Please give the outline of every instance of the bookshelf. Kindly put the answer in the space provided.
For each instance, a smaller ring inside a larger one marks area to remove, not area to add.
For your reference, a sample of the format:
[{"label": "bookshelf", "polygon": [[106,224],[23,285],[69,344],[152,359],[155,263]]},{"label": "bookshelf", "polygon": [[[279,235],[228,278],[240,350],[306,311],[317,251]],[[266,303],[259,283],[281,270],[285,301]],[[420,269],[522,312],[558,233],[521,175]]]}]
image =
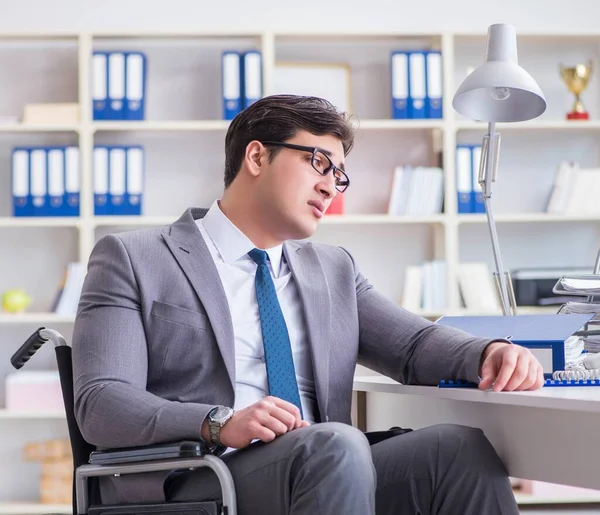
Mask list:
[{"label": "bookshelf", "polygon": [[73,511],[72,505],[52,504],[40,504],[36,503],[17,502],[13,503],[0,503],[0,515],[46,515],[51,513],[56,514],[63,514],[67,515],[72,513]]},{"label": "bookshelf", "polygon": [[[78,124],[33,126],[0,122],[0,193],[0,267],[11,272],[0,275],[0,292],[22,286],[34,297],[28,313],[16,316],[0,312],[0,334],[5,344],[0,372],[10,372],[8,357],[33,330],[42,325],[58,328],[70,341],[73,319],[47,312],[68,261],[86,261],[96,241],[104,234],[166,225],[176,220],[187,206],[208,206],[222,191],[223,140],[230,122],[220,119],[220,54],[223,49],[258,48],[263,54],[263,94],[271,94],[275,62],[286,60],[345,62],[350,64],[353,108],[359,122],[355,147],[346,164],[353,183],[346,197],[347,214],[325,216],[313,240],[346,246],[353,253],[362,272],[385,294],[400,303],[405,267],[441,257],[447,265],[445,310],[418,312],[430,320],[446,314],[481,314],[462,308],[457,279],[459,263],[466,260],[486,261],[494,269],[485,215],[458,215],[456,207],[455,150],[457,143],[480,143],[486,125],[461,118],[452,111],[452,95],[469,67],[479,65],[484,59],[486,34],[462,32],[330,32],[249,31],[113,31],[0,33],[0,63],[9,72],[0,102],[0,115],[20,115],[25,102],[78,102],[82,115]],[[560,158],[580,159],[588,168],[600,164],[600,92],[595,75],[582,98],[592,115],[589,122],[567,122],[564,118],[572,99],[558,76],[558,61],[578,62],[591,57],[597,63],[600,51],[600,32],[582,34],[518,33],[519,61],[538,81],[548,100],[548,110],[541,118],[529,122],[497,125],[503,139],[498,182],[494,189],[494,206],[505,267],[510,269],[528,266],[591,266],[600,245],[600,217],[551,215],[544,212],[544,198],[549,194]],[[81,215],[76,218],[12,218],[10,186],[10,151],[14,145],[77,144],[81,152]],[[91,57],[93,49],[138,49],[147,53],[149,69],[146,121],[93,121],[90,88]],[[444,78],[444,115],[442,120],[390,120],[389,51],[403,48],[434,48],[442,51]],[[93,216],[92,151],[94,144],[140,144],[146,147],[147,171],[143,217]],[[430,165],[442,154],[444,173],[444,213],[417,217],[387,216],[386,209],[394,167],[401,164]],[[67,435],[61,417],[12,417],[0,410],[0,434],[21,443],[47,433]],[[36,484],[17,486],[16,478],[28,475],[22,465],[16,465],[10,475],[0,466],[0,503],[12,499],[11,489],[21,499],[36,499]],[[0,513],[40,513],[36,504],[0,504]],[[30,363],[31,370],[54,368],[52,352],[43,352]],[[554,313],[554,308],[521,308],[520,313]],[[4,392],[0,383],[0,408]],[[32,425],[28,433],[19,428]]]}]

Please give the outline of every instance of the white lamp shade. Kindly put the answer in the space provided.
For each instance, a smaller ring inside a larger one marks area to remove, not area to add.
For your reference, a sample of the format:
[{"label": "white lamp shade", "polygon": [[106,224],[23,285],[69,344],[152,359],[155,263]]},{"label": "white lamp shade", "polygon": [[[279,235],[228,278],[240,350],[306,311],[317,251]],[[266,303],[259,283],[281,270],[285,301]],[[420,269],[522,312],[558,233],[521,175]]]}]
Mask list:
[{"label": "white lamp shade", "polygon": [[535,81],[517,62],[516,32],[513,26],[502,24],[491,25],[488,31],[488,44],[486,62],[467,76],[456,92],[453,101],[453,107],[459,113],[477,121],[498,122],[515,122],[533,119],[542,114],[546,108],[546,101],[541,90]]}]

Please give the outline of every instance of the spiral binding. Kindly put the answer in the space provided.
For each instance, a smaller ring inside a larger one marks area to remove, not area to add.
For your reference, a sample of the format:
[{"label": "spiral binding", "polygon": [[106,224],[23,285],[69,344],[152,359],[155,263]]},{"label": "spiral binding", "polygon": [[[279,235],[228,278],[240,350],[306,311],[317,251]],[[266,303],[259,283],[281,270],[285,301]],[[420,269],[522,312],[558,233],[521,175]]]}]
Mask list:
[{"label": "spiral binding", "polygon": [[552,377],[555,380],[595,380],[600,379],[600,369],[587,369],[578,367],[561,371],[557,371],[553,372]]},{"label": "spiral binding", "polygon": [[[593,386],[600,387],[600,378],[563,378],[545,379],[543,387],[567,387],[571,386],[575,387],[588,386]],[[439,388],[478,388],[478,384],[472,382],[461,380],[442,380],[438,385]],[[593,369],[596,370],[600,372],[600,369]]]},{"label": "spiral binding", "polygon": [[560,380],[550,379],[546,379],[544,385],[545,387],[562,386],[600,386],[600,379],[564,379]]},{"label": "spiral binding", "polygon": [[439,388],[477,388],[479,384],[463,380],[442,380],[438,385]]}]

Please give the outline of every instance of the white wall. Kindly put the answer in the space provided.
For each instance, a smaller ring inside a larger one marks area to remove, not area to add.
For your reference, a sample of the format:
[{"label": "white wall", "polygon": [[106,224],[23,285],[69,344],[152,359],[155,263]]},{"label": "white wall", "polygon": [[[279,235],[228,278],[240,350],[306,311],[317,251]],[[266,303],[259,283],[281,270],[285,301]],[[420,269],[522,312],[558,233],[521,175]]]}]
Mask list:
[{"label": "white wall", "polygon": [[162,28],[167,29],[179,28],[190,30],[232,28],[259,30],[272,29],[283,30],[305,29],[364,30],[417,30],[440,31],[444,30],[485,31],[488,25],[499,22],[514,24],[520,31],[555,31],[568,30],[597,31],[600,12],[600,3],[593,0],[457,0],[413,1],[391,0],[305,0],[298,2],[287,0],[228,0],[221,2],[197,0],[73,0],[0,0],[0,30],[65,30],[133,28],[150,29]]}]

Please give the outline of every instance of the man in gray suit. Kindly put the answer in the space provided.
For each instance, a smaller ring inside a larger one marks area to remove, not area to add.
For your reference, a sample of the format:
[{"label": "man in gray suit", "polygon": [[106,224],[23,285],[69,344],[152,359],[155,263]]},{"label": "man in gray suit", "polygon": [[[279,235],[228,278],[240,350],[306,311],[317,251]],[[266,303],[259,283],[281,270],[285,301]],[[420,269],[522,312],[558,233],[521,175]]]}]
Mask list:
[{"label": "man in gray suit", "polygon": [[[504,466],[480,430],[456,425],[441,425],[396,435],[370,446],[364,434],[350,425],[353,375],[357,362],[403,383],[435,385],[441,380],[456,378],[479,382],[482,389],[521,390],[540,388],[543,381],[541,366],[527,349],[507,342],[484,339],[432,323],[401,308],[371,287],[347,249],[301,241],[311,236],[336,194],[350,185],[343,161],[353,146],[353,129],[347,118],[322,99],[274,95],[256,102],[232,120],[225,142],[225,192],[209,209],[190,209],[170,226],[107,236],[98,241],[90,257],[73,336],[74,379],[76,416],[84,437],[98,448],[136,446],[203,437],[230,467],[237,489],[239,511],[242,515],[435,514],[485,515],[518,513]],[[211,499],[219,495],[218,483],[209,470],[171,474],[157,473],[101,479],[102,502]]]}]

